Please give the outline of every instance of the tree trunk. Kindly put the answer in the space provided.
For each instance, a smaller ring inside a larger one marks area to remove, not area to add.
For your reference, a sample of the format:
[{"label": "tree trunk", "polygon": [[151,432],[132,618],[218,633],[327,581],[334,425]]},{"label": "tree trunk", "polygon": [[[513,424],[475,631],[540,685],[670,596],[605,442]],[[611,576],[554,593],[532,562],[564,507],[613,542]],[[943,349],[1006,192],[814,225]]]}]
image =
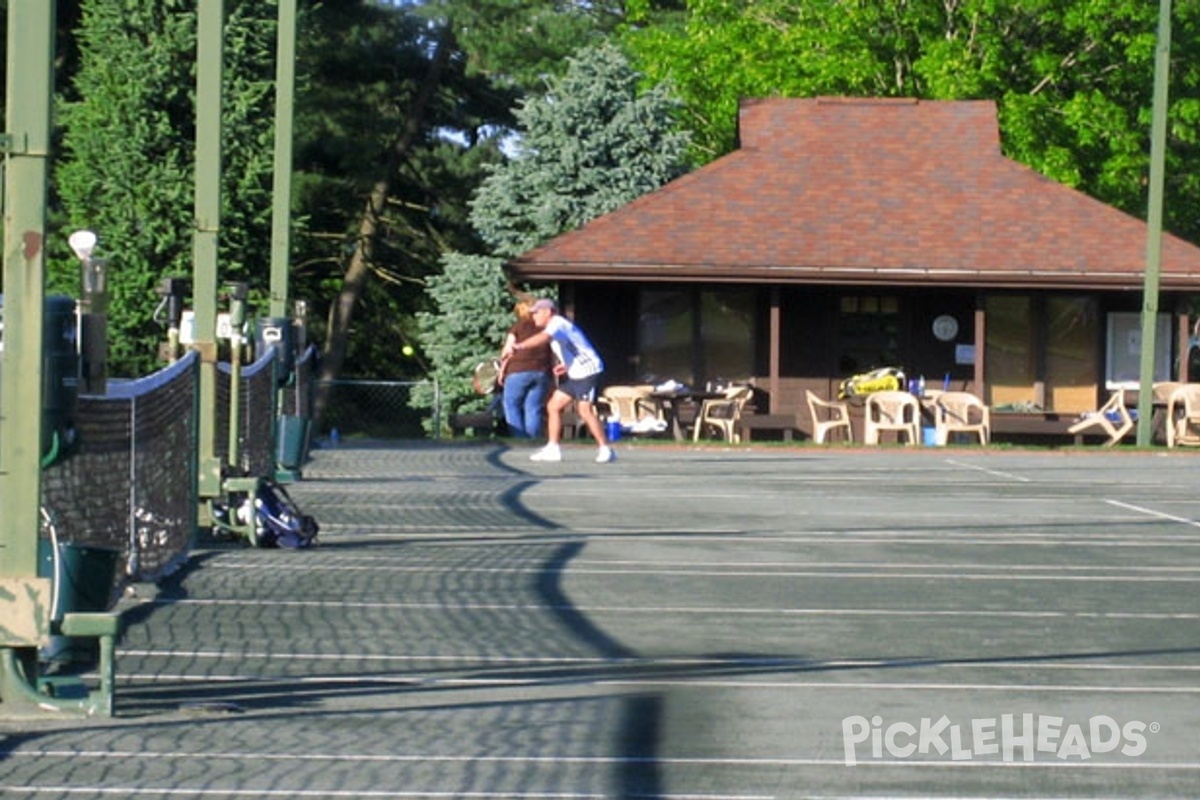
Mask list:
[{"label": "tree trunk", "polygon": [[382,224],[382,216],[387,203],[393,179],[423,129],[430,102],[439,86],[443,72],[454,49],[452,29],[447,25],[443,30],[424,80],[414,100],[407,122],[389,152],[382,178],[373,186],[359,223],[357,240],[345,272],[342,288],[330,308],[326,341],[321,353],[313,412],[314,426],[318,427],[329,401],[333,381],[339,377],[345,360],[353,315],[369,280],[373,262],[374,244]]}]

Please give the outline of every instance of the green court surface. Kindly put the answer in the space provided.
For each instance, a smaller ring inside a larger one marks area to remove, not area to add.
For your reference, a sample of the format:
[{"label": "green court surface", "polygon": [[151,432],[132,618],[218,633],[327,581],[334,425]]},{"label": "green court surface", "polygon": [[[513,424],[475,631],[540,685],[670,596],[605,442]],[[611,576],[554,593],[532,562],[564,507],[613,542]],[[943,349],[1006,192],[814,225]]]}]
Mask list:
[{"label": "green court surface", "polygon": [[496,444],[363,446],[318,451],[291,493],[321,524],[320,546],[308,551],[261,550],[227,544],[202,545],[185,570],[130,611],[117,650],[117,716],[86,721],[0,722],[0,797],[246,798],[880,798],[1196,798],[1200,791],[1200,460],[1195,453],[946,449],[629,446],[619,442],[616,464],[595,464],[591,447],[566,446],[562,463],[530,463],[529,450]]}]

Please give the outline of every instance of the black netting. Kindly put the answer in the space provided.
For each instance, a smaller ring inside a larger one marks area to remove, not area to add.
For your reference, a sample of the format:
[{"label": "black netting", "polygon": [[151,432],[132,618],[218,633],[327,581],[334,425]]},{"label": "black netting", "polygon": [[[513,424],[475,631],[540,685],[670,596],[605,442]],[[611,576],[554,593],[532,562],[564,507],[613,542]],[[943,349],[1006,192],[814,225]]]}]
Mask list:
[{"label": "black netting", "polygon": [[[274,420],[277,385],[275,366],[275,348],[269,348],[261,358],[241,370],[239,408],[240,420],[238,442],[240,457],[236,466],[246,475],[264,477],[275,475]],[[229,463],[230,398],[231,370],[229,364],[218,364],[217,383],[217,416],[215,452],[223,463]]]},{"label": "black netting", "polygon": [[121,551],[123,568],[118,570],[116,581],[153,581],[170,573],[187,559],[196,523],[196,481],[194,461],[198,423],[198,358],[191,352],[174,365],[146,378],[125,382],[109,381],[108,394],[79,396],[76,423],[77,440],[64,457],[42,471],[42,504],[48,513],[59,542]]},{"label": "black netting", "polygon": [[311,346],[296,360],[293,382],[281,392],[281,401],[280,414],[307,418],[312,419],[313,395],[315,390],[317,351],[315,347]]}]

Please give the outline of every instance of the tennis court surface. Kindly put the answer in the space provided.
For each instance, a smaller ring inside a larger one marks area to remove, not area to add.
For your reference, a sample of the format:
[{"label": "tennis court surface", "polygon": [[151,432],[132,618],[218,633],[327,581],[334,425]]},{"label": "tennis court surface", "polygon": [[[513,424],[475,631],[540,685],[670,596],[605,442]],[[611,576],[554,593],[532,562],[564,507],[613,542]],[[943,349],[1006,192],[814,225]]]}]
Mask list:
[{"label": "tennis court surface", "polygon": [[563,463],[532,463],[527,450],[496,445],[405,444],[319,450],[291,494],[321,522],[320,546],[310,551],[258,550],[225,544],[201,545],[183,574],[142,596],[118,645],[117,715],[83,722],[0,723],[0,797],[172,798],[884,798],[1196,798],[1200,781],[1200,459],[1192,453],[949,449],[691,448],[618,445],[619,462],[596,465],[592,448],[567,446]]}]

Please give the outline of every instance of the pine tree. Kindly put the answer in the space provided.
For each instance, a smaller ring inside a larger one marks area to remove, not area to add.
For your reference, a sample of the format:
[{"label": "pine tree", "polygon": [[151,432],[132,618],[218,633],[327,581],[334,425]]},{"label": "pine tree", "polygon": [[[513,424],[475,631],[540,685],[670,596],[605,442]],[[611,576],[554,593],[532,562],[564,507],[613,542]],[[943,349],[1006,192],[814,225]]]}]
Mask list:
[{"label": "pine tree", "polygon": [[[100,236],[97,254],[109,259],[109,331],[109,366],[114,375],[135,376],[157,369],[157,346],[165,334],[151,317],[158,300],[154,290],[163,276],[191,274],[194,204],[193,179],[196,28],[195,3],[181,0],[85,0],[77,32],[80,60],[77,72],[58,107],[65,151],[56,166],[56,186],[70,229],[90,228]],[[220,237],[222,280],[245,280],[265,293],[269,278],[272,99],[275,5],[261,0],[231,1],[225,32],[225,102],[223,126],[223,217]],[[78,292],[78,265],[63,261],[50,274],[50,288],[72,294]]]},{"label": "pine tree", "polygon": [[475,410],[487,403],[472,393],[469,370],[481,359],[495,355],[512,318],[513,295],[507,288],[502,261],[621,206],[683,173],[689,137],[672,122],[676,103],[663,85],[639,90],[640,77],[615,46],[604,44],[580,51],[562,77],[550,80],[546,95],[531,99],[515,111],[521,136],[513,157],[493,170],[473,199],[471,220],[482,237],[492,246],[495,257],[474,257],[452,254],[443,259],[443,273],[427,280],[429,294],[439,311],[422,316],[423,344],[440,387],[444,410]]},{"label": "pine tree", "polygon": [[546,94],[531,99],[514,112],[521,132],[514,158],[494,168],[472,200],[471,222],[497,255],[511,257],[627,203],[683,173],[689,136],[679,129],[674,118],[679,107],[666,86],[660,84],[639,92],[640,76],[617,47],[607,43],[584,50],[571,60],[566,75],[552,80]]},{"label": "pine tree", "polygon": [[[418,313],[417,318],[423,332],[423,350],[432,366],[432,375],[437,381],[443,411],[453,413],[483,409],[491,399],[476,395],[472,383],[473,368],[481,361],[495,357],[506,332],[514,320],[512,313],[513,302],[500,258],[449,252],[442,260],[442,272],[427,281],[428,295],[440,313]],[[412,402],[417,407],[433,408],[436,398],[428,386],[414,387]]]}]

